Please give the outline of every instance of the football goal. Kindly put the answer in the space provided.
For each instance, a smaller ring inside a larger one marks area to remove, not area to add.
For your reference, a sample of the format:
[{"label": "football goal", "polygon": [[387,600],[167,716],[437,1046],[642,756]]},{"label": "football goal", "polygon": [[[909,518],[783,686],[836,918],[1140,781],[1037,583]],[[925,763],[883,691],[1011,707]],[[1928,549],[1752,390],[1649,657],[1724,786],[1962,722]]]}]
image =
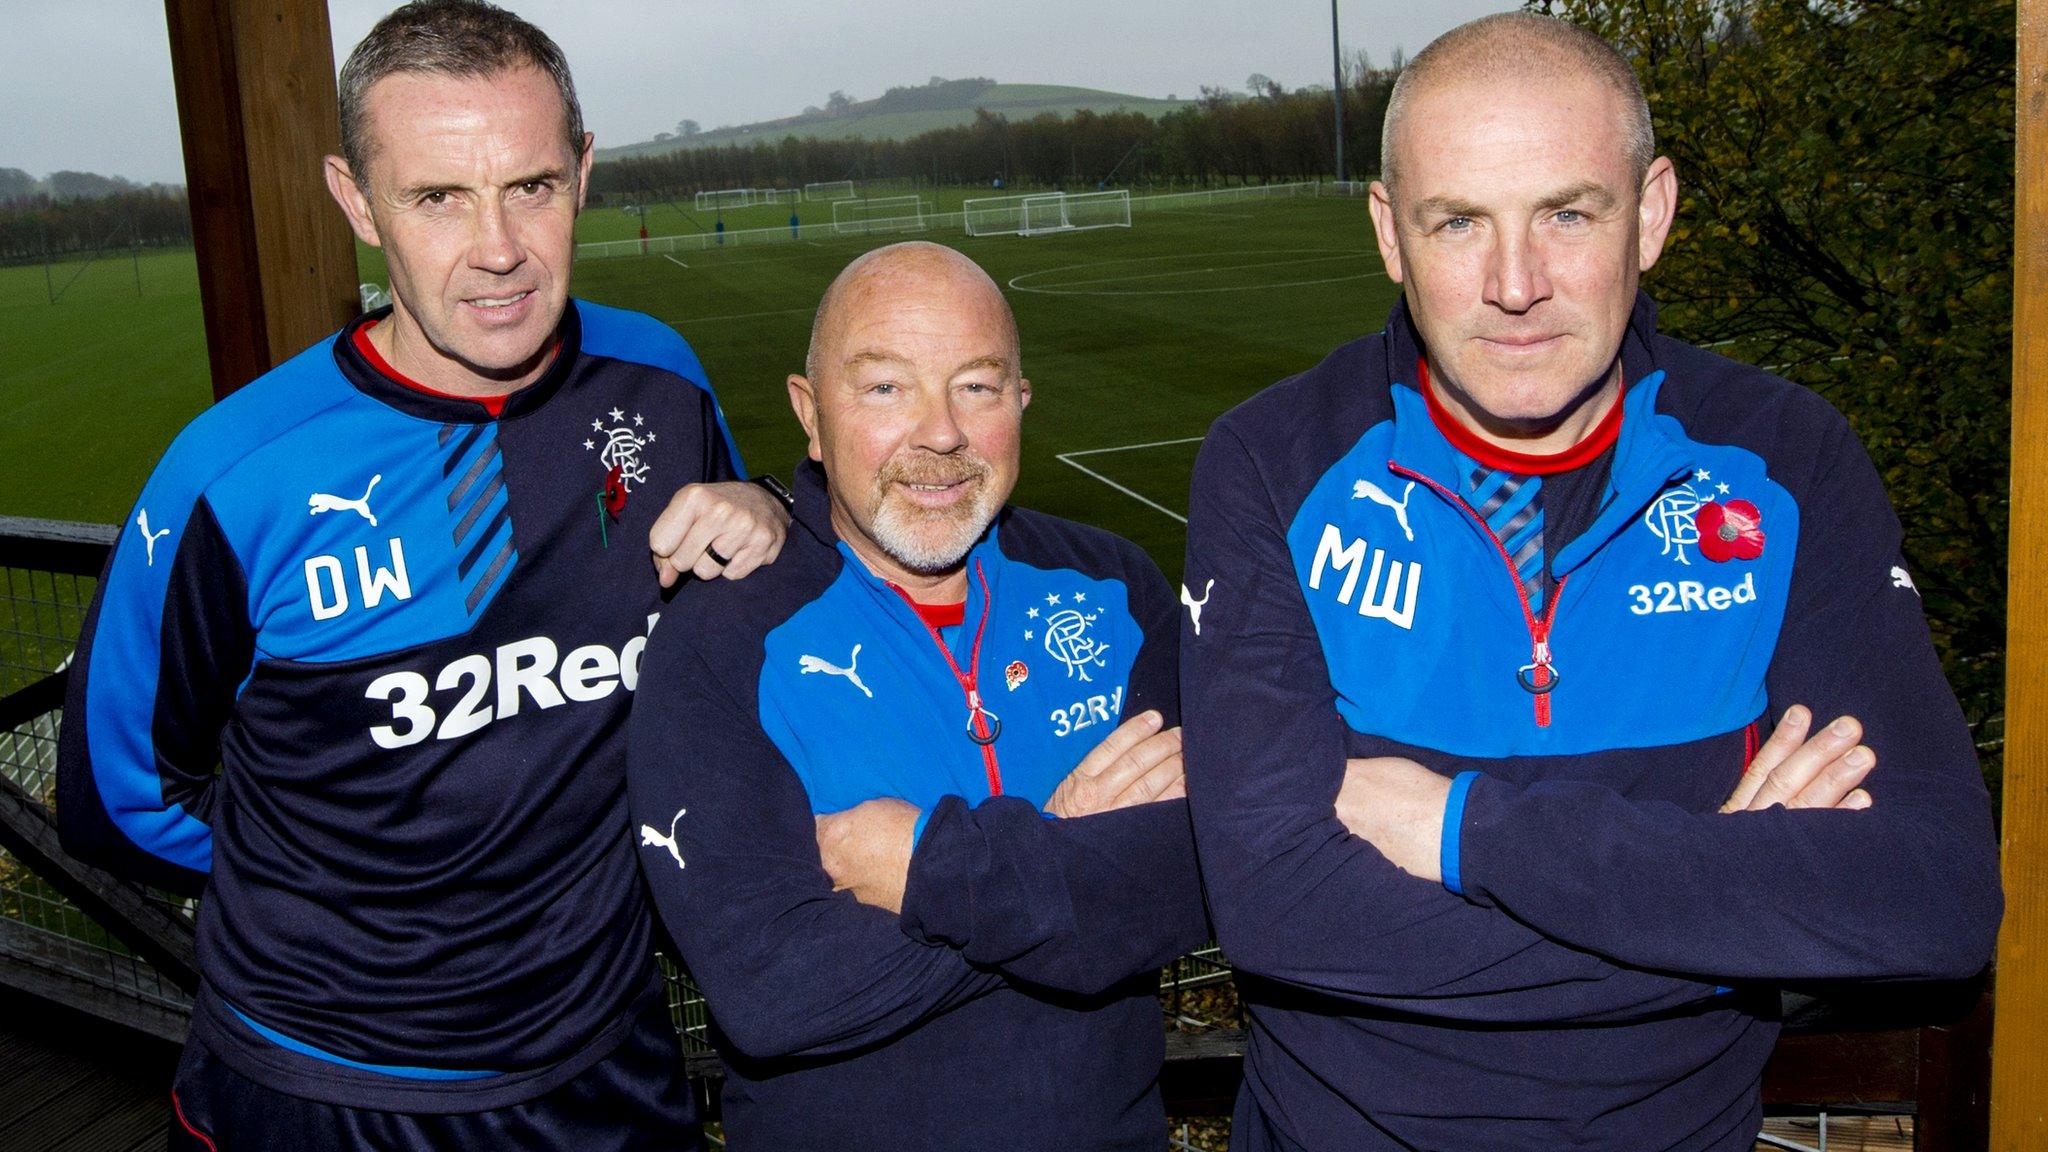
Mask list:
[{"label": "football goal", "polygon": [[840,200],[833,202],[833,225],[835,233],[852,235],[925,230],[924,205],[916,194],[886,197]]},{"label": "football goal", "polygon": [[1129,190],[1118,190],[1071,194],[1058,192],[972,200],[963,203],[963,221],[968,235],[1013,234],[1027,236],[1066,231],[1131,226]]},{"label": "football goal", "polygon": [[827,201],[853,199],[856,194],[851,180],[807,183],[803,189],[803,198],[807,201]]},{"label": "football goal", "polygon": [[734,189],[699,191],[695,197],[695,207],[699,211],[744,207],[760,202],[763,191],[751,188],[734,188]]},{"label": "football goal", "polygon": [[1029,196],[1013,195],[1009,196],[970,199],[963,201],[962,214],[966,234],[972,236],[1021,233],[1022,229],[1022,206]]}]

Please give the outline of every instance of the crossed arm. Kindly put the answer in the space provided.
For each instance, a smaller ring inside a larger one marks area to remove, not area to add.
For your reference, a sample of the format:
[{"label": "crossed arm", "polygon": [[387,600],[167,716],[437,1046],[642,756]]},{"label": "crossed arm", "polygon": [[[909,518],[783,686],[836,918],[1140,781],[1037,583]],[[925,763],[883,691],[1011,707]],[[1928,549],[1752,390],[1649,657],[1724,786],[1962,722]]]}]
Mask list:
[{"label": "crossed arm", "polygon": [[[1816,497],[1835,519],[1816,538],[1768,686],[1772,697],[1880,722],[1871,755],[1857,733],[1825,730],[1802,751],[1805,709],[1790,715],[1721,814],[1632,801],[1598,785],[1558,782],[1518,788],[1480,773],[1468,779],[1462,819],[1464,895],[1418,878],[1438,872],[1451,781],[1407,762],[1351,764],[1319,640],[1299,593],[1278,508],[1251,453],[1223,426],[1203,446],[1189,528],[1188,576],[1232,591],[1206,605],[1200,635],[1184,634],[1183,685],[1191,811],[1219,939],[1239,967],[1342,999],[1442,1018],[1535,1022],[1626,1018],[1708,996],[1729,979],[1973,972],[1987,954],[1998,902],[1987,810],[1970,751],[1914,604],[1874,603],[1896,554],[1897,529],[1860,449],[1834,469],[1844,490]],[[1798,811],[1780,800],[1834,809]]]},{"label": "crossed arm", "polygon": [[1122,724],[1093,749],[1056,789],[1043,813],[1018,797],[1000,797],[975,805],[951,796],[936,805],[919,844],[908,842],[917,811],[898,800],[876,800],[817,819],[821,857],[834,885],[881,909],[901,912],[902,929],[914,939],[955,949],[969,961],[1025,983],[1088,996],[1106,991],[1139,973],[1154,970],[1209,938],[1181,784],[1180,729],[1167,726],[1159,711],[1148,710]]}]

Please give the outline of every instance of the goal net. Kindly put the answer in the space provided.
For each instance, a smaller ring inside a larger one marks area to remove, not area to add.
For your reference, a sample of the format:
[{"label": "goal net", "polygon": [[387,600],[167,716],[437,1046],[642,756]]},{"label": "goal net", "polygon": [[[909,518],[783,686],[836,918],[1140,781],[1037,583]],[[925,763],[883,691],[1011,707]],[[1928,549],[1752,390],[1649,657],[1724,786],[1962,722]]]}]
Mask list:
[{"label": "goal net", "polygon": [[923,205],[919,197],[911,195],[878,198],[837,200],[833,204],[833,224],[835,233],[857,235],[924,230],[926,226]]},{"label": "goal net", "polygon": [[1032,197],[1021,195],[968,199],[963,202],[963,222],[967,236],[977,236],[1020,233],[1023,229],[1023,203]]},{"label": "goal net", "polygon": [[761,190],[750,188],[735,188],[722,190],[700,191],[695,195],[695,208],[700,211],[744,207],[760,202]]},{"label": "goal net", "polygon": [[1010,234],[1029,236],[1064,231],[1131,226],[1131,203],[1128,190],[1083,193],[1045,193],[967,200],[963,205],[963,221],[967,234],[975,236]]},{"label": "goal net", "polygon": [[850,199],[855,197],[853,182],[849,180],[807,183],[803,189],[803,198],[808,201],[828,201]]},{"label": "goal net", "polygon": [[1116,190],[1065,195],[1062,199],[1059,216],[1062,228],[1078,230],[1131,226],[1130,194],[1125,188]]},{"label": "goal net", "polygon": [[1070,229],[1074,226],[1069,222],[1066,212],[1067,196],[1062,192],[1025,198],[1020,208],[1021,220],[1018,235],[1029,236]]}]

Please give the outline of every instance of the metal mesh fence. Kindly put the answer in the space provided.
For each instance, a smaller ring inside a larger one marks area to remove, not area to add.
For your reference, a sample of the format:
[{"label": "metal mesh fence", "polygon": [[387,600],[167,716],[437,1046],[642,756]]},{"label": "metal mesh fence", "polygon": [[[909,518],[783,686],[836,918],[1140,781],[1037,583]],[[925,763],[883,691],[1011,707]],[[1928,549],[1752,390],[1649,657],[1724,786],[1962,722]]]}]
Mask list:
[{"label": "metal mesh fence", "polygon": [[658,955],[657,965],[666,986],[671,1019],[681,1036],[686,1055],[709,1053],[714,1049],[708,1037],[708,1013],[702,993],[681,966],[666,955]]},{"label": "metal mesh fence", "polygon": [[[0,952],[12,959],[65,974],[161,1007],[184,1011],[190,1004],[189,996],[132,953],[13,856],[0,849]],[[8,567],[0,572],[0,696],[21,691],[67,666],[96,582],[93,578],[48,571]],[[62,711],[41,715],[0,734],[0,771],[29,794],[54,809],[57,737]],[[158,893],[162,905],[188,918],[193,910],[189,902]]]},{"label": "metal mesh fence", "polygon": [[67,662],[77,636],[96,581],[92,578],[20,568],[4,568],[4,596],[0,596],[0,697],[17,691],[59,670]]}]

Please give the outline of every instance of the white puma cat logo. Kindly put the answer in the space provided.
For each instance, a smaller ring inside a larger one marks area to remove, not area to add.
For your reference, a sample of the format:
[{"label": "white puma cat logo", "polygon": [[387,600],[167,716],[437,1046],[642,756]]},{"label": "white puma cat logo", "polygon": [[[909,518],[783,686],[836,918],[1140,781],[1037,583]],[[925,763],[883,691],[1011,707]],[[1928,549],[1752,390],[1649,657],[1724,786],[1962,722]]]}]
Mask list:
[{"label": "white puma cat logo", "polygon": [[843,668],[830,663],[819,657],[811,655],[799,655],[800,674],[823,673],[848,679],[871,700],[873,694],[857,675],[857,661],[862,645],[857,643],[853,648],[849,660],[849,665]]},{"label": "white puma cat logo", "polygon": [[375,474],[361,498],[349,500],[323,493],[313,493],[309,499],[309,515],[317,515],[328,511],[351,510],[356,511],[374,527],[378,526],[377,518],[370,510],[368,500],[377,483],[381,481],[381,474]]},{"label": "white puma cat logo", "polygon": [[1361,479],[1354,483],[1353,499],[1365,498],[1388,508],[1394,512],[1407,540],[1412,542],[1414,537],[1407,518],[1407,506],[1415,485],[1414,480],[1408,483],[1401,500],[1397,502],[1371,481]]},{"label": "white puma cat logo", "polygon": [[164,529],[152,533],[149,526],[147,510],[143,509],[138,512],[137,525],[145,538],[147,566],[153,567],[154,546],[157,540],[170,533],[170,529]]},{"label": "white puma cat logo", "polygon": [[664,835],[650,825],[642,824],[640,828],[641,836],[640,846],[663,846],[675,860],[680,869],[686,867],[675,840],[676,824],[688,809],[680,808],[670,822],[668,834]]},{"label": "white puma cat logo", "polygon": [[1180,602],[1189,609],[1191,621],[1195,635],[1199,636],[1201,632],[1200,616],[1211,596],[1215,580],[1212,578],[1206,583],[1202,600],[1194,599],[1184,583],[1180,590]]}]

